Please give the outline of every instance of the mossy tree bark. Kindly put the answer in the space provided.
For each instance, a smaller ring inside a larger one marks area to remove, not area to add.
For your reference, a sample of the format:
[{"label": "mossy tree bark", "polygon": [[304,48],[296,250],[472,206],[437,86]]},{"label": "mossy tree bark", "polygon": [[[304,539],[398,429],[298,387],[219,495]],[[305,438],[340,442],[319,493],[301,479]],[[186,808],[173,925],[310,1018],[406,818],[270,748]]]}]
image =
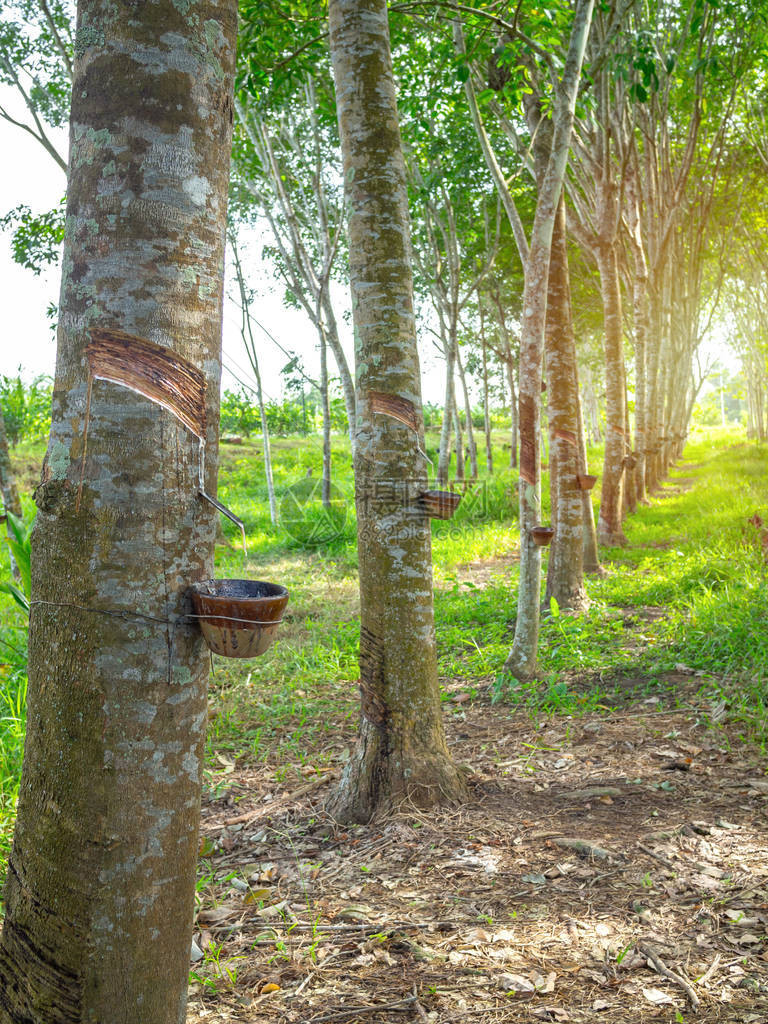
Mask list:
[{"label": "mossy tree bark", "polygon": [[418,502],[418,492],[427,488],[419,366],[416,343],[406,181],[389,44],[386,0],[331,0],[329,7],[330,40],[336,90],[349,223],[350,274],[356,350],[358,426],[355,451],[355,466],[361,608],[360,656],[362,711],[357,743],[330,806],[339,819],[365,821],[376,812],[407,802],[425,806],[466,797],[464,781],[448,755],[440,708],[433,613],[430,525]]},{"label": "mossy tree bark", "polygon": [[129,389],[98,380],[92,386],[87,454],[84,459],[89,329],[96,327],[155,342],[194,363],[207,377],[207,488],[215,489],[224,246],[236,25],[234,0],[105,5],[97,0],[80,0],[70,138],[70,172],[52,428],[40,486],[33,548],[27,737],[16,828],[5,890],[5,918],[0,943],[0,1021],[23,1024],[180,1024],[185,1019],[205,732],[208,659],[198,630],[186,620],[188,586],[211,573],[216,512],[198,498],[198,441],[170,413]]}]

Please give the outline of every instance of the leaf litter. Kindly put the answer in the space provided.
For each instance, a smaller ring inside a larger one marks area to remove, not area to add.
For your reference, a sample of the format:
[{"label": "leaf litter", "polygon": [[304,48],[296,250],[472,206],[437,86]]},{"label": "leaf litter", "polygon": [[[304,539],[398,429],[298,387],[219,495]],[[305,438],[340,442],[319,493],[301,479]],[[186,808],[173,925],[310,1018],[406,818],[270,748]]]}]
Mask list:
[{"label": "leaf litter", "polygon": [[[440,1024],[552,1021],[574,1022],[721,1021],[755,1024],[768,1021],[768,777],[759,751],[742,743],[728,722],[713,728],[705,712],[681,701],[681,680],[675,708],[641,701],[627,714],[577,718],[527,717],[480,694],[445,719],[453,755],[470,773],[471,800],[460,808],[426,812],[405,808],[365,826],[340,826],[322,808],[337,774],[297,768],[295,785],[275,766],[226,765],[227,794],[204,805],[201,868],[187,1024],[239,1021],[287,1024],[424,1021]],[[339,731],[347,747],[353,742],[348,720],[340,718]],[[669,786],[670,763],[687,763]]]}]

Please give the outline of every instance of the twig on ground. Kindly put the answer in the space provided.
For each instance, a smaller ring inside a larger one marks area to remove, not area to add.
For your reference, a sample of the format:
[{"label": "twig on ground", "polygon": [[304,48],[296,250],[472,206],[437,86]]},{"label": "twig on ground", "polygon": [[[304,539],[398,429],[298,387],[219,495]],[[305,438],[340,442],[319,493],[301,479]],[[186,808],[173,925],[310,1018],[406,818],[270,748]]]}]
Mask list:
[{"label": "twig on ground", "polygon": [[676,984],[684,990],[693,1008],[697,1009],[701,1002],[689,982],[680,975],[668,968],[657,954],[646,943],[638,942],[636,945],[636,949],[650,960],[656,971],[664,977]]},{"label": "twig on ground", "polygon": [[414,1004],[414,1008],[420,1020],[427,1022],[430,1021],[424,1008],[421,1004],[418,998],[418,994],[416,985],[414,982],[413,990]]},{"label": "twig on ground", "polygon": [[697,984],[702,985],[706,984],[715,973],[720,964],[722,958],[720,953],[717,953],[712,963],[701,977],[697,980]]},{"label": "twig on ground", "polygon": [[677,870],[677,869],[673,862],[664,856],[657,853],[648,847],[641,843],[636,844],[640,850],[647,855],[663,864],[663,865],[672,870]]},{"label": "twig on ground", "polygon": [[232,825],[251,823],[259,818],[268,816],[290,805],[338,776],[338,772],[332,771],[299,788],[291,793],[264,806],[249,812],[206,827],[206,831],[218,831]]},{"label": "twig on ground", "polygon": [[372,1004],[347,1007],[343,1010],[318,1017],[307,1018],[301,1021],[300,1024],[325,1024],[325,1022],[340,1021],[363,1014],[383,1011],[404,1009],[417,1001],[416,996],[412,995],[402,1000],[387,1004]]}]

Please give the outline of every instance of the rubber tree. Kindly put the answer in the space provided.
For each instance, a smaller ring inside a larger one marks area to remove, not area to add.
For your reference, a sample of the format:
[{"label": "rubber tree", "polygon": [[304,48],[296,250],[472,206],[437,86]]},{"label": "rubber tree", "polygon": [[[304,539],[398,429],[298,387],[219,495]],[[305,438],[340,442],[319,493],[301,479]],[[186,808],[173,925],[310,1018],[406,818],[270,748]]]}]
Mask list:
[{"label": "rubber tree", "polygon": [[[584,56],[592,18],[593,0],[578,0],[575,6],[564,63],[555,62],[549,53],[537,47],[537,53],[547,66],[551,77],[552,97],[552,134],[549,155],[538,186],[535,214],[529,241],[507,180],[483,124],[471,76],[465,81],[465,92],[484,158],[508,217],[525,271],[519,369],[520,487],[519,491],[521,559],[517,617],[513,645],[505,664],[505,670],[519,679],[528,679],[535,673],[540,619],[541,550],[535,543],[532,532],[541,517],[541,390],[549,266],[553,231],[569,154],[575,107]],[[458,53],[465,57],[466,47],[461,27],[455,22],[454,36]],[[504,28],[515,36],[517,27],[505,23]]]},{"label": "rubber tree", "polygon": [[70,175],[51,432],[36,500],[38,508],[33,544],[27,735],[16,827],[4,894],[5,916],[0,942],[0,1022],[59,1024],[94,1020],[106,1024],[180,1024],[184,1021],[194,899],[209,660],[186,599],[190,583],[211,575],[217,513],[198,496],[199,440],[167,410],[115,382],[92,381],[89,422],[87,345],[94,329],[121,341],[129,363],[146,340],[193,364],[207,383],[205,484],[210,494],[215,490],[224,251],[237,9],[234,0],[105,5],[98,0],[80,0],[70,131]]},{"label": "rubber tree", "polygon": [[545,600],[554,597],[560,608],[575,611],[583,610],[588,603],[584,580],[584,493],[579,482],[588,471],[581,459],[580,433],[583,428],[580,412],[575,338],[572,318],[564,201],[561,194],[554,227],[548,284],[545,351],[550,439],[550,506],[555,535],[549,557]]},{"label": "rubber tree", "polygon": [[[548,396],[550,516],[555,533],[549,553],[545,605],[553,598],[561,609],[581,612],[588,604],[584,580],[583,538],[584,508],[579,481],[587,471],[580,459],[580,429],[578,372],[571,300],[564,197],[561,192],[553,227],[548,275],[544,356]],[[535,86],[523,99],[531,137],[536,177],[541,188],[552,143],[552,125],[550,119],[542,115],[542,100]]]},{"label": "rubber tree", "polygon": [[331,803],[332,814],[341,819],[365,821],[378,810],[408,802],[424,806],[466,797],[464,781],[448,755],[440,709],[433,610],[430,524],[417,497],[427,486],[419,365],[416,341],[407,192],[390,51],[386,0],[330,0],[329,9],[330,35],[347,204],[352,302],[354,320],[358,419],[355,452],[355,471],[361,611],[360,665],[362,706],[357,742]]}]

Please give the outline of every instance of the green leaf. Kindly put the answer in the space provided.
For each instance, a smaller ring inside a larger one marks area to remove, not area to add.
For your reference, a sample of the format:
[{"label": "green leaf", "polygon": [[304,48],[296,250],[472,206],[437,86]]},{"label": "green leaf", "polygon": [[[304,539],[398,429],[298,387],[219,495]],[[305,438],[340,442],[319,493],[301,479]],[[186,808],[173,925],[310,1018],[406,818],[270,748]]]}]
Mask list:
[{"label": "green leaf", "polygon": [[554,596],[550,596],[550,611],[553,618],[559,618],[560,614],[560,610],[558,601]]},{"label": "green leaf", "polygon": [[29,601],[24,593],[12,583],[8,581],[0,582],[0,592],[9,594],[28,615],[30,610],[30,606]]}]

